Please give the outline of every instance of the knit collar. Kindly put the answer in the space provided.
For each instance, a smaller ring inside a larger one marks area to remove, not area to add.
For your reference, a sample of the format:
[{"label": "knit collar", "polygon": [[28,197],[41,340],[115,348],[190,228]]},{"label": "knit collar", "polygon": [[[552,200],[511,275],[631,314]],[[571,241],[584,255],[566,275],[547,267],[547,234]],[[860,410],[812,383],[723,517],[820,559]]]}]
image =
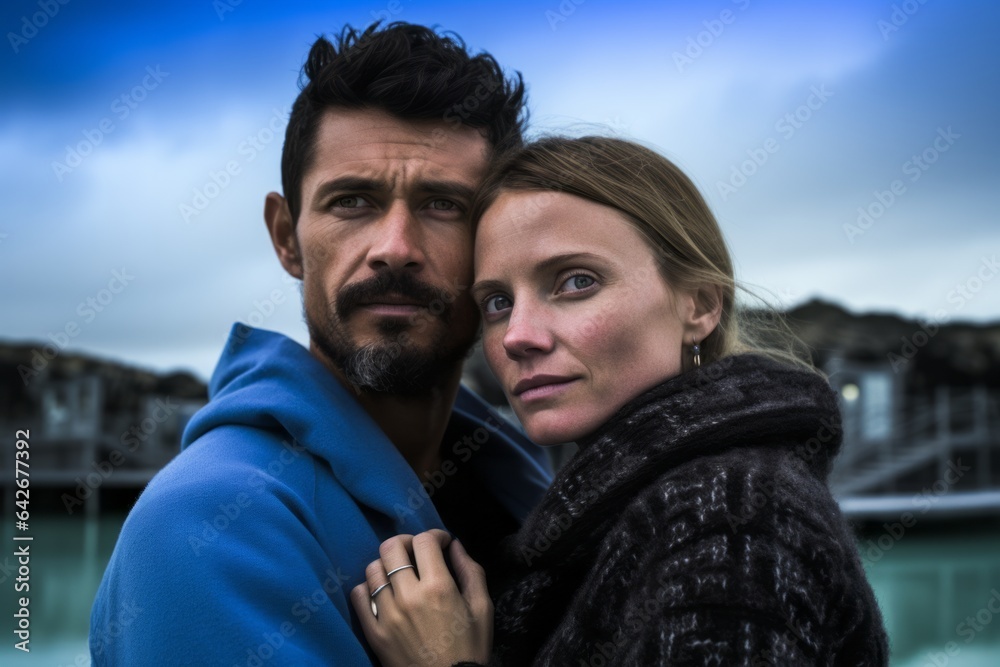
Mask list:
[{"label": "knit collar", "polygon": [[615,510],[622,502],[667,470],[692,457],[716,453],[732,447],[760,445],[790,448],[799,453],[817,477],[825,481],[841,443],[840,417],[836,394],[821,375],[750,353],[730,356],[674,377],[641,393],[624,405],[596,431],[578,441],[581,451],[561,469],[542,501],[528,517],[520,532],[507,543],[508,556],[526,566],[565,558],[571,550],[579,551],[583,542],[592,542],[601,525],[614,520]]}]

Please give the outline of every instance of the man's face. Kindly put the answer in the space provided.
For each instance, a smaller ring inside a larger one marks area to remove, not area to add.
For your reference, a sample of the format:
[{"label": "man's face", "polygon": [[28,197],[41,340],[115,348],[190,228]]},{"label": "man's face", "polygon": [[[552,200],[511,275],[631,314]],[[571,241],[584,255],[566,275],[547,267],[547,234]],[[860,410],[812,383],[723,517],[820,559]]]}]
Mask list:
[{"label": "man's face", "polygon": [[295,232],[301,254],[305,314],[313,347],[349,382],[362,391],[407,395],[425,394],[451,375],[475,342],[480,322],[478,308],[467,292],[472,280],[472,237],[467,215],[472,194],[485,172],[488,161],[488,143],[477,130],[463,126],[458,129],[437,121],[403,121],[379,110],[336,110],[327,111],[317,131],[315,159],[302,181],[302,208]]}]

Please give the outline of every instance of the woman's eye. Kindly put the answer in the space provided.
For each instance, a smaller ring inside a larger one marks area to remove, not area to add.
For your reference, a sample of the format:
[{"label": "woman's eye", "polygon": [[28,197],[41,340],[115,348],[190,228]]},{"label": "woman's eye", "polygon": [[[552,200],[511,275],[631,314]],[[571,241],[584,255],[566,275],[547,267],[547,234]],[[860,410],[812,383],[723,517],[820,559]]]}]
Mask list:
[{"label": "woman's eye", "polygon": [[585,274],[576,274],[566,279],[562,284],[564,287],[569,286],[566,291],[579,291],[588,288],[597,282],[592,276]]},{"label": "woman's eye", "polygon": [[494,314],[502,310],[510,307],[510,300],[506,297],[502,295],[494,295],[484,299],[483,304],[482,302],[484,312],[488,314]]}]

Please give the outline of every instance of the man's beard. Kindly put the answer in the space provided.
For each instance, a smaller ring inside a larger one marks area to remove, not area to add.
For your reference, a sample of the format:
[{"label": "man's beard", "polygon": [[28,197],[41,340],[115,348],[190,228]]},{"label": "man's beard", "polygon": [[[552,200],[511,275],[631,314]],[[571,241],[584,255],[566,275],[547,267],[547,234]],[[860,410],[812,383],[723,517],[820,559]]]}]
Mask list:
[{"label": "man's beard", "polygon": [[[467,341],[455,340],[453,298],[445,299],[442,292],[416,280],[410,273],[383,271],[371,279],[350,285],[341,290],[332,307],[323,310],[321,321],[315,321],[305,305],[305,317],[311,340],[329,361],[341,371],[346,381],[359,392],[412,396],[427,395],[439,387],[454,371],[457,364],[467,357],[478,337]],[[355,344],[345,323],[348,316],[363,304],[389,293],[413,299],[430,308],[422,310],[412,318],[390,317],[379,318],[377,327],[382,340],[362,345]],[[419,325],[419,319],[425,319],[423,326],[438,327],[439,332],[423,347],[417,347],[410,336],[402,335]]]}]

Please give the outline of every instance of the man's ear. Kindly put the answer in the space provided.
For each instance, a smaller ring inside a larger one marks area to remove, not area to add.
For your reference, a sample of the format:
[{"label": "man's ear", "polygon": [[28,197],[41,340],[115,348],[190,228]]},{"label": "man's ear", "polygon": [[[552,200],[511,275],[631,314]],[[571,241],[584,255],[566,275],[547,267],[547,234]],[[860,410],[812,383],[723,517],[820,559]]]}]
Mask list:
[{"label": "man's ear", "polygon": [[277,192],[271,192],[266,195],[264,210],[264,218],[276,253],[284,269],[292,276],[301,280],[303,276],[302,256],[295,231],[295,228],[286,199]]},{"label": "man's ear", "polygon": [[684,300],[684,314],[685,342],[691,339],[699,342],[705,340],[718,325],[721,318],[723,303],[723,291],[720,285],[704,285],[696,289],[685,293]]}]

